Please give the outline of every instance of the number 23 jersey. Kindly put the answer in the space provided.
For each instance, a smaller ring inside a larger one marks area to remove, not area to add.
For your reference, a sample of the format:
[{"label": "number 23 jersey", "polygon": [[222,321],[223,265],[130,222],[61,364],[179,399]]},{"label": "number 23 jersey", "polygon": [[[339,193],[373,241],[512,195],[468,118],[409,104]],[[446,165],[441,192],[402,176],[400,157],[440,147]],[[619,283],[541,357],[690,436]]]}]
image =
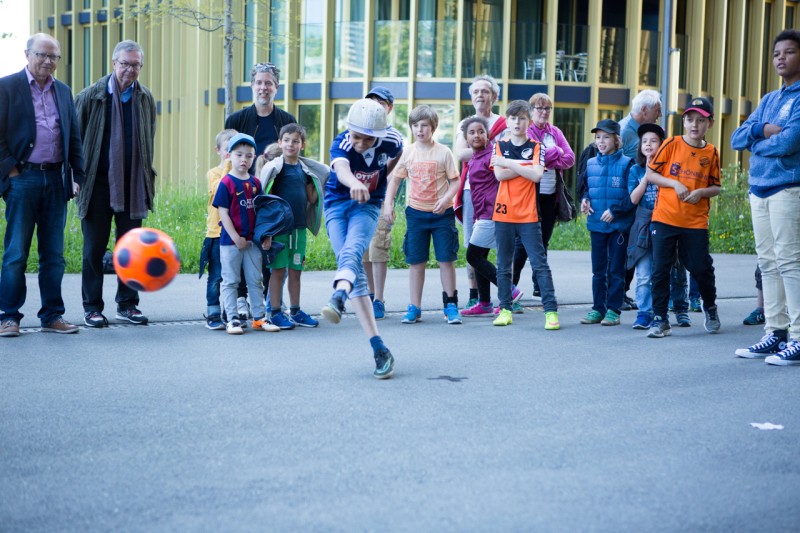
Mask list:
[{"label": "number 23 jersey", "polygon": [[[511,179],[500,181],[492,219],[499,222],[518,223],[534,223],[539,221],[537,208],[536,185],[533,181],[519,176]],[[539,165],[544,167],[544,153],[539,142],[530,139],[518,146],[513,144],[508,138],[497,142],[495,146],[495,154],[504,158],[521,161],[523,165]]]}]

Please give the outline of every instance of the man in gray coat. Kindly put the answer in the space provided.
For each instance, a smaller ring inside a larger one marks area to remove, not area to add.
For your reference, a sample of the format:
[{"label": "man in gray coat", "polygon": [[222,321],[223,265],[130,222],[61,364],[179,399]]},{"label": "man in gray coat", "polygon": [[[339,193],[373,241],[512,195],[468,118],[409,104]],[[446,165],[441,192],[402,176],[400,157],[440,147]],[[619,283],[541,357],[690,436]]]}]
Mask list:
[{"label": "man in gray coat", "polygon": [[[78,211],[84,239],[82,274],[82,291],[84,311],[84,323],[89,327],[101,328],[109,324],[103,313],[103,258],[114,220],[117,240],[132,229],[141,227],[142,221],[153,208],[155,171],[152,166],[156,118],[155,100],[149,90],[137,80],[144,63],[144,52],[137,42],[126,40],[117,44],[112,55],[112,73],[82,91],[74,100],[83,138],[86,164],[86,180],[78,197]],[[144,325],[149,321],[138,309],[139,293],[118,279],[116,297],[118,320]]]}]

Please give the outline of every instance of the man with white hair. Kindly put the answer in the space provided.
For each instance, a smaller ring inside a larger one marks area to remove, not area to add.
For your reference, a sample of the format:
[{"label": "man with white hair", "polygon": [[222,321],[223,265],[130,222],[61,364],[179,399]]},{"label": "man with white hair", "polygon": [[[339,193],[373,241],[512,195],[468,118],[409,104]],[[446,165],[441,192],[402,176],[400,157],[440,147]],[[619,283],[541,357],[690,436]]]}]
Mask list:
[{"label": "man with white hair", "polygon": [[61,288],[65,268],[64,249],[64,230],[68,202],[84,183],[84,168],[81,143],[70,87],[54,78],[53,74],[62,58],[59,42],[51,36],[40,33],[29,38],[25,51],[27,65],[19,72],[0,78],[0,194],[4,199],[6,224],[0,281],[0,337],[18,337],[20,332],[21,309],[26,301],[26,286],[25,271],[34,230],[38,239],[38,280],[41,298],[41,307],[38,313],[43,332],[74,334],[80,329],[62,318],[65,311]]},{"label": "man with white hair", "polygon": [[[144,53],[137,41],[125,40],[117,44],[112,54],[112,72],[79,93],[74,100],[84,142],[84,155],[86,162],[86,181],[80,192],[77,202],[83,237],[82,292],[84,311],[84,323],[87,327],[101,328],[109,323],[103,313],[103,258],[108,243],[113,220],[117,240],[130,230],[142,226],[142,221],[153,208],[156,172],[153,167],[156,120],[156,105],[152,93],[137,80],[144,65]],[[116,319],[145,326],[149,319],[138,310],[139,293],[117,278],[116,305]]]},{"label": "man with white hair", "polygon": [[624,155],[635,160],[639,145],[638,127],[644,124],[653,123],[658,121],[662,114],[662,106],[660,94],[654,90],[649,89],[642,91],[634,97],[630,114],[621,120],[619,122]]}]

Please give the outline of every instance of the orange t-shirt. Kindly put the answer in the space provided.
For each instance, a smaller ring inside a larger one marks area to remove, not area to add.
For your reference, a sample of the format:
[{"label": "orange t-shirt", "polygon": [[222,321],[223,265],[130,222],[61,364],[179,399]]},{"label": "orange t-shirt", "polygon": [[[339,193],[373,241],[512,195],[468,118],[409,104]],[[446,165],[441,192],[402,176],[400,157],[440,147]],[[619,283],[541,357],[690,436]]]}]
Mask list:
[{"label": "orange t-shirt", "polygon": [[[712,186],[720,186],[720,164],[717,149],[708,142],[702,149],[692,146],[685,142],[681,136],[672,136],[663,143],[649,165],[652,170],[665,177],[677,180],[691,191]],[[680,200],[673,188],[659,187],[658,193],[653,213],[652,220],[677,227],[699,229],[708,229],[709,198],[702,198],[696,205]]]},{"label": "orange t-shirt", "polygon": [[[518,223],[532,223],[539,222],[537,207],[536,183],[523,177],[519,176],[511,179],[500,181],[495,202],[495,207],[492,220],[501,222]],[[539,142],[529,139],[520,146],[514,145],[509,138],[495,143],[495,153],[499,156],[520,161],[525,165],[539,165],[544,167],[544,153]]]}]

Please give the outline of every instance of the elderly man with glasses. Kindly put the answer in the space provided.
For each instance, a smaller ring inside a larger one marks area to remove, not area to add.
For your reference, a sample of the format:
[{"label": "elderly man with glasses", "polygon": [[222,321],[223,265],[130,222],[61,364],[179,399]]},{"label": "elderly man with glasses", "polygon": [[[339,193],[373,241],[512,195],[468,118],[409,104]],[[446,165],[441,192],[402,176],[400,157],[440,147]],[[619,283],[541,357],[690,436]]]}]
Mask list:
[{"label": "elderly man with glasses", "polygon": [[[225,129],[234,129],[239,132],[250,135],[255,139],[257,147],[256,154],[262,154],[268,145],[278,141],[278,133],[284,125],[297,122],[294,116],[282,110],[273,104],[278,91],[280,82],[280,70],[271,63],[256,63],[250,71],[252,94],[253,92],[253,105],[231,114],[225,121]],[[255,161],[251,170],[251,174],[255,170]]]},{"label": "elderly man with glasses", "polygon": [[77,192],[84,179],[84,168],[80,136],[70,87],[54,79],[53,74],[61,57],[60,46],[57,40],[46,34],[35,34],[28,40],[25,52],[28,64],[22,71],[0,79],[0,192],[5,202],[6,227],[0,281],[0,337],[18,337],[23,315],[20,311],[26,299],[26,266],[35,227],[38,241],[39,269],[38,279],[41,296],[41,306],[38,316],[43,332],[78,333],[78,327],[65,321],[62,316],[65,311],[61,288],[65,268],[64,249],[64,230],[68,200]]},{"label": "elderly man with glasses", "polygon": [[[156,106],[152,93],[137,80],[144,65],[144,52],[137,42],[126,40],[117,44],[112,55],[112,72],[77,94],[75,103],[84,141],[84,155],[86,162],[86,182],[80,192],[77,202],[84,240],[82,274],[82,291],[85,326],[99,328],[109,325],[103,313],[103,258],[108,242],[113,220],[117,240],[132,229],[142,227],[142,221],[153,208],[156,172],[153,168],[154,142],[156,126]],[[149,320],[138,309],[139,293],[117,279],[116,303],[117,307],[116,319],[145,326]]]}]

